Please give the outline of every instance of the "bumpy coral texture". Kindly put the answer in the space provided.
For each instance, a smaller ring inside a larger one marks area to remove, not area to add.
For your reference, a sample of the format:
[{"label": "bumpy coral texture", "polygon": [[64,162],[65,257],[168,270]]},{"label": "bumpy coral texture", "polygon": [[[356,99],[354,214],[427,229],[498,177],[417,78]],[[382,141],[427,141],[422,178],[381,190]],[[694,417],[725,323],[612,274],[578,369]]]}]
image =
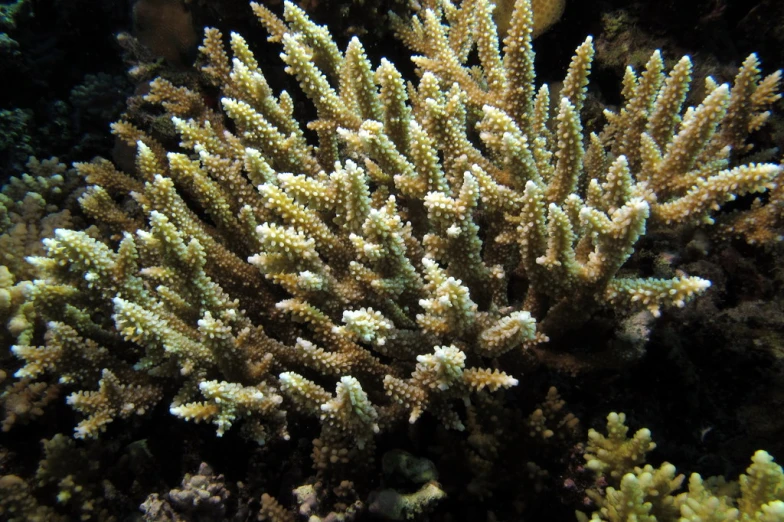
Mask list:
[{"label": "bumpy coral texture", "polygon": [[565,10],[566,0],[531,0],[532,8],[534,15],[534,37],[546,31],[553,25],[560,20]]},{"label": "bumpy coral texture", "polygon": [[[468,0],[458,7],[449,2],[396,25],[400,38],[412,48],[420,80],[407,87],[400,72],[386,59],[374,68],[357,38],[341,52],[326,31],[289,2],[282,21],[258,3],[251,6],[277,44],[286,67],[315,107],[317,117],[305,126],[294,118],[294,98],[286,92],[275,95],[243,37],[230,34],[231,58],[217,29],[205,30],[203,73],[221,90],[220,112],[206,107],[201,96],[158,79],[147,98],[171,113],[183,148],[171,152],[126,121],[114,125],[115,134],[137,148],[136,174],[124,174],[105,161],[77,165],[90,187],[80,199],[81,207],[109,232],[104,236],[60,228],[45,243],[46,255],[29,258],[41,276],[28,288],[33,308],[49,329],[44,346],[17,345],[13,352],[25,362],[18,375],[30,379],[57,378],[74,392],[66,400],[84,416],[76,429],[77,437],[97,437],[114,422],[147,414],[158,401],[168,400],[171,414],[186,421],[212,423],[218,436],[236,429],[258,443],[289,436],[288,420],[293,412],[318,419],[322,431],[312,450],[316,470],[328,471],[371,460],[377,434],[431,414],[449,429],[464,430],[464,406],[477,394],[495,393],[520,383],[505,365],[515,354],[584,324],[592,313],[646,311],[658,316],[667,306],[682,306],[709,287],[709,281],[685,274],[663,281],[624,268],[639,238],[654,228],[709,224],[719,206],[741,194],[767,191],[782,175],[778,164],[743,163],[747,135],[763,123],[776,96],[777,75],[761,81],[756,57],[743,64],[734,86],[712,84],[700,105],[684,108],[692,63],[685,57],[667,72],[661,55],[654,53],[642,74],[628,69],[623,88],[624,103],[599,134],[585,133],[581,119],[593,54],[590,37],[576,50],[553,114],[548,85],[536,86],[532,45],[533,17],[530,0],[517,1],[502,51],[487,0]],[[482,69],[468,66],[474,48]]]},{"label": "bumpy coral texture", "polygon": [[[533,12],[533,29],[532,36],[535,38],[544,33],[551,27],[560,20],[564,12],[566,5],[566,0],[532,0],[531,5]],[[493,0],[492,4],[496,7],[493,12],[493,17],[498,29],[499,36],[506,36],[515,6],[515,0]]]},{"label": "bumpy coral texture", "polygon": [[578,522],[620,522],[632,520],[651,522],[749,521],[774,522],[784,519],[784,471],[767,452],[760,450],[753,455],[751,464],[737,482],[726,482],[724,477],[711,477],[704,480],[698,473],[692,473],[689,478],[686,491],[678,493],[686,477],[682,474],[676,475],[676,467],[666,461],[657,468],[644,464],[646,453],[655,448],[650,431],[644,428],[637,431],[631,440],[626,437],[628,430],[623,413],[611,413],[607,418],[607,437],[594,430],[590,430],[586,456],[587,466],[601,477],[596,486],[585,493],[598,509],[592,512],[590,520],[584,513],[576,512]]}]

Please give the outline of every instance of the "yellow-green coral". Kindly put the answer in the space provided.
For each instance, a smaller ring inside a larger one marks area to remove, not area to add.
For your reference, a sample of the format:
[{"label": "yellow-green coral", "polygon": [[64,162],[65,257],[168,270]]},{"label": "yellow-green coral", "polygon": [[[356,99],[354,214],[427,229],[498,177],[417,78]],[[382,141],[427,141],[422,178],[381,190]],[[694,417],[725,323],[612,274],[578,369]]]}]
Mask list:
[{"label": "yellow-green coral", "polygon": [[645,462],[645,455],[657,446],[652,442],[650,430],[643,428],[637,431],[631,439],[627,438],[628,428],[625,424],[626,414],[610,413],[607,418],[607,437],[591,428],[588,434],[589,439],[585,455],[586,467],[602,475],[606,474],[616,480],[620,478],[629,470]]},{"label": "yellow-green coral", "polygon": [[666,461],[657,469],[644,464],[645,453],[655,448],[649,429],[639,429],[632,439],[626,438],[625,414],[611,413],[608,417],[608,438],[591,429],[585,456],[588,468],[607,477],[606,489],[595,488],[587,491],[588,496],[597,506],[590,519],[582,512],[576,512],[578,521],[622,522],[632,520],[651,522],[719,522],[742,521],[770,522],[784,520],[784,470],[763,450],[757,451],[752,458],[752,463],[740,477],[738,483],[726,483],[723,477],[712,477],[704,481],[696,472],[689,477],[687,492],[678,493],[684,480],[684,475],[676,475],[676,467]]}]

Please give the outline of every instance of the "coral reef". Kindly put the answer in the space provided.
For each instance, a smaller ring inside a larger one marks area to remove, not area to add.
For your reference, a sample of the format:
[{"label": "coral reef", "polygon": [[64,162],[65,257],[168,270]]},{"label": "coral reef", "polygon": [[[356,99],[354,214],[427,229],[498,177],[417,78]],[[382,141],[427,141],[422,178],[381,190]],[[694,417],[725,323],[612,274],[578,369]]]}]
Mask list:
[{"label": "coral reef", "polygon": [[[716,230],[716,237],[740,236],[772,248],[780,235],[783,166],[760,160],[753,140],[779,99],[780,72],[764,76],[755,54],[744,60],[731,84],[705,80],[705,97],[688,107],[693,65],[688,56],[667,67],[660,51],[652,52],[641,71],[626,69],[619,108],[605,111],[606,125],[583,119],[595,47],[590,36],[577,48],[560,90],[537,84],[532,44],[536,22],[531,0],[516,0],[502,47],[489,0],[467,0],[459,5],[445,1],[424,6],[410,21],[393,15],[393,29],[411,51],[418,79],[406,84],[400,69],[384,58],[375,69],[357,37],[342,52],[326,29],[313,23],[302,9],[287,1],[282,20],[262,4],[250,4],[302,93],[276,93],[245,38],[208,27],[201,47],[202,75],[220,95],[213,104],[201,92],[160,77],[150,82],[144,102],[157,105],[179,137],[179,147],[169,147],[129,120],[112,125],[115,136],[136,151],[134,172],[125,173],[104,159],[74,165],[88,188],[78,192],[79,209],[97,225],[89,229],[67,222],[44,234],[25,226],[23,207],[45,208],[51,186],[70,196],[62,176],[24,178],[3,195],[8,241],[31,238],[35,246],[11,245],[30,265],[10,257],[2,275],[3,311],[13,328],[16,381],[3,392],[7,429],[34,419],[62,391],[76,418],[73,436],[89,446],[152,417],[173,429],[199,433],[202,422],[219,438],[241,438],[263,448],[292,445],[309,435],[313,477],[296,482],[291,503],[267,482],[261,501],[237,499],[237,513],[257,509],[261,520],[293,520],[296,512],[313,520],[350,520],[366,511],[391,519],[414,518],[437,507],[451,494],[426,463],[419,475],[383,485],[359,480],[375,469],[380,447],[402,431],[430,428],[470,471],[464,489],[481,499],[506,488],[504,452],[515,453],[534,492],[548,480],[536,450],[552,454],[574,440],[580,425],[553,387],[528,417],[505,405],[505,397],[525,386],[524,370],[537,365],[560,369],[573,367],[572,338],[601,324],[618,335],[609,357],[617,360],[625,345],[644,346],[652,320],[709,292],[709,274],[693,272],[655,243],[647,248],[670,261],[654,269],[638,251],[641,243],[678,231]],[[607,476],[610,488],[589,495],[599,509],[596,520],[626,520],[618,505],[633,506],[636,515],[665,519],[695,502],[736,502],[696,486],[680,501],[672,493],[681,485],[672,466],[638,468],[654,445],[644,429],[628,440],[623,415],[610,416],[607,437],[589,431],[586,468]],[[142,509],[149,520],[225,519],[230,485],[204,463],[196,475],[186,475],[181,488],[149,496]],[[62,510],[83,518],[108,519],[108,499],[86,477],[56,470],[38,486],[57,483]],[[763,451],[741,481],[743,491],[768,488],[767,497],[745,493],[737,499],[739,514],[778,517],[780,490],[757,477],[781,471]],[[6,473],[0,484],[8,493],[2,505],[11,519],[46,515],[25,481]],[[398,451],[381,462],[392,476],[413,461]],[[53,438],[44,447],[74,455],[76,442]],[[750,207],[722,213],[722,206],[741,197],[756,198]],[[527,433],[527,448],[516,448],[520,432]]]}]

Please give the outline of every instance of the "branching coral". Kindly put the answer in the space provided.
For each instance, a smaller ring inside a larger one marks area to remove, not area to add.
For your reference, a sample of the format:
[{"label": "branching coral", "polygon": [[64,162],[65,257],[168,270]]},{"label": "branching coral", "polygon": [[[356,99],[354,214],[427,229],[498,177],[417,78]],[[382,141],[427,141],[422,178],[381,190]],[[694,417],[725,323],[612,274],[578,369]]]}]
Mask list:
[{"label": "branching coral", "polygon": [[4,341],[9,344],[9,340],[5,338],[6,332],[21,342],[27,342],[32,334],[35,312],[26,300],[25,295],[35,274],[25,257],[45,253],[41,239],[51,236],[54,230],[59,227],[75,228],[78,223],[72,215],[76,198],[83,188],[80,178],[74,170],[70,170],[56,158],[40,161],[31,156],[26,165],[28,172],[18,177],[11,177],[3,187],[0,193],[0,292],[0,318],[7,328],[3,331]]},{"label": "branching coral", "polygon": [[658,469],[649,465],[639,466],[645,462],[645,453],[655,447],[649,430],[644,428],[637,431],[632,439],[626,438],[625,414],[610,413],[607,424],[608,438],[591,429],[586,455],[587,467],[606,476],[608,485],[603,492],[598,488],[587,491],[588,496],[594,501],[599,509],[589,518],[581,512],[576,513],[579,521],[596,521],[619,522],[630,520],[654,522],[678,521],[683,522],[710,521],[749,521],[772,522],[784,518],[784,472],[765,451],[758,450],[752,458],[752,463],[736,483],[726,483],[723,477],[712,477],[705,480],[697,473],[690,475],[687,492],[677,493],[684,481],[684,475],[676,475],[675,465],[665,462]]},{"label": "branching coral", "polygon": [[[281,21],[261,5],[251,4],[274,41],[283,44],[282,60],[314,106],[316,118],[304,127],[294,117],[294,98],[284,91],[276,97],[243,37],[230,35],[231,59],[217,30],[207,28],[202,48],[205,76],[220,89],[222,111],[207,109],[193,94],[159,80],[147,96],[170,112],[185,152],[170,152],[127,122],[114,125],[116,136],[137,148],[136,176],[123,174],[105,161],[76,165],[91,186],[79,200],[85,212],[114,230],[114,239],[96,239],[83,232],[59,228],[45,243],[47,255],[29,258],[41,275],[30,291],[31,304],[52,324],[46,347],[16,346],[15,353],[25,361],[20,376],[50,375],[88,390],[70,394],[69,403],[88,417],[76,428],[79,437],[96,437],[114,419],[145,413],[171,388],[171,413],[186,420],[212,422],[220,435],[241,421],[246,435],[259,442],[288,437],[287,418],[293,411],[319,420],[322,432],[314,445],[314,466],[325,473],[372,461],[375,435],[430,412],[446,427],[460,430],[473,397],[517,385],[519,379],[503,371],[506,358],[584,323],[595,312],[645,309],[658,316],[665,306],[683,306],[711,284],[688,274],[664,281],[621,272],[647,228],[708,223],[721,204],[741,194],[765,191],[782,175],[778,164],[742,164],[748,134],[763,123],[778,86],[777,75],[760,81],[752,59],[743,66],[734,85],[712,85],[700,106],[683,109],[691,62],[685,57],[666,75],[661,56],[655,52],[642,75],[627,70],[623,91],[625,102],[600,134],[585,134],[581,119],[593,53],[590,37],[576,50],[555,113],[551,113],[548,87],[535,85],[531,1],[518,0],[502,51],[487,0],[468,0],[458,7],[446,1],[397,29],[414,52],[420,80],[406,87],[399,71],[386,59],[374,70],[357,38],[342,53],[325,30],[288,2]],[[76,337],[84,339],[82,371],[65,355]],[[524,281],[525,295],[510,291],[512,278]],[[482,70],[469,67],[468,57],[476,49]]]}]

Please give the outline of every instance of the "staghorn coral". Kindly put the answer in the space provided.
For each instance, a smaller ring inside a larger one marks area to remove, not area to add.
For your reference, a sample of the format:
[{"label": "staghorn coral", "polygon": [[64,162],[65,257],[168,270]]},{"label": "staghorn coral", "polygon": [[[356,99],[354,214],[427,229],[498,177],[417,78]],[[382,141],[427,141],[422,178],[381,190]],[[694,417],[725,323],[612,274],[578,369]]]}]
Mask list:
[{"label": "staghorn coral", "polygon": [[34,419],[43,415],[46,406],[56,400],[59,396],[59,386],[49,384],[45,382],[33,382],[29,379],[21,379],[8,386],[0,395],[0,399],[4,412],[4,418],[2,424],[2,432],[8,432],[17,423],[25,424]]},{"label": "staghorn coral", "polygon": [[561,438],[566,438],[579,432],[579,419],[572,413],[564,410],[566,403],[560,396],[555,387],[550,387],[545,400],[541,404],[528,418],[528,423],[530,430],[529,436],[533,438],[539,438],[546,440],[554,436]]},{"label": "staghorn coral", "polygon": [[3,186],[0,196],[0,244],[2,250],[2,263],[15,278],[26,280],[34,278],[32,267],[23,259],[29,255],[41,255],[44,251],[41,240],[52,235],[54,229],[62,227],[74,228],[76,224],[71,214],[82,187],[82,181],[74,170],[70,170],[55,157],[43,161],[30,157],[26,165],[27,172],[17,177],[10,177]]},{"label": "staghorn coral", "polygon": [[127,476],[128,470],[123,474],[115,473],[107,457],[112,451],[106,451],[110,445],[95,444],[85,447],[68,435],[58,434],[48,440],[42,440],[43,456],[32,478],[26,481],[14,475],[5,475],[0,478],[0,490],[3,494],[0,510],[4,520],[91,520],[110,521],[117,520],[115,514],[130,507],[128,500],[116,487],[115,483],[120,482]]},{"label": "staghorn coral", "polygon": [[[568,409],[555,388],[551,387],[544,399],[529,416],[523,416],[521,411],[500,397],[488,394],[478,397],[466,410],[466,423],[467,439],[459,441],[453,453],[442,461],[447,465],[451,461],[465,461],[472,477],[465,489],[469,494],[481,498],[492,497],[497,490],[505,487],[504,483],[513,476],[516,502],[536,502],[529,497],[530,493],[539,493],[547,486],[549,470],[543,468],[551,457],[561,458],[565,449],[577,442],[581,436],[579,421]],[[526,486],[518,488],[521,483]]]},{"label": "staghorn coral", "polygon": [[[220,437],[236,423],[252,441],[288,440],[288,418],[299,414],[319,420],[321,432],[312,449],[318,475],[334,481],[373,463],[376,436],[429,413],[448,429],[468,431],[482,450],[477,467],[493,458],[493,436],[483,433],[473,404],[489,402],[488,395],[518,385],[513,359],[530,348],[585,324],[592,314],[646,310],[656,316],[667,306],[682,306],[709,287],[708,280],[684,274],[656,280],[626,264],[648,228],[709,224],[720,205],[736,196],[771,189],[783,170],[776,164],[742,163],[748,134],[763,124],[778,87],[778,76],[759,79],[752,59],[742,67],[734,86],[713,84],[700,106],[683,109],[691,71],[687,57],[666,74],[660,53],[654,53],[641,75],[629,69],[624,82],[624,103],[601,132],[585,134],[581,118],[593,53],[590,37],[575,52],[554,114],[547,85],[536,88],[531,44],[533,16],[529,1],[518,0],[502,53],[487,1],[473,0],[458,6],[446,2],[396,29],[413,51],[421,80],[407,87],[400,72],[386,59],[374,70],[357,38],[342,53],[326,31],[289,2],[282,21],[261,5],[251,4],[275,43],[283,43],[282,61],[315,107],[316,118],[303,127],[294,117],[294,98],[284,91],[276,97],[243,37],[230,35],[231,59],[218,30],[205,30],[203,72],[220,90],[222,111],[201,107],[197,96],[162,80],[153,82],[148,97],[170,113],[184,152],[171,152],[126,121],[113,126],[117,136],[137,149],[135,175],[124,174],[105,161],[76,165],[91,187],[79,198],[83,210],[114,233],[99,240],[83,232],[59,228],[45,243],[46,254],[28,259],[42,275],[29,289],[29,303],[50,324],[45,346],[17,345],[13,352],[25,362],[18,375],[59,380],[75,389],[67,401],[87,418],[77,426],[77,437],[97,438],[110,422],[149,412],[164,396],[174,417],[214,423]],[[530,429],[548,439],[544,421],[559,412],[557,397],[549,397],[553,405],[530,420]],[[470,68],[467,60],[475,47],[482,68]],[[513,281],[522,281],[526,292],[514,292]]]},{"label": "staghorn coral", "polygon": [[36,277],[35,270],[25,260],[26,256],[44,254],[44,249],[41,240],[52,235],[55,229],[61,227],[76,228],[81,222],[71,214],[76,207],[76,199],[83,189],[81,179],[73,169],[69,169],[55,157],[41,161],[30,156],[26,165],[27,173],[9,179],[0,192],[0,281],[0,318],[6,326],[2,339],[6,344],[10,344],[7,334],[22,343],[29,342],[32,332],[35,311],[25,297],[32,280]]},{"label": "staghorn coral", "polygon": [[61,506],[67,506],[75,513],[79,513],[80,520],[113,520],[107,505],[110,502],[119,503],[120,499],[111,492],[114,488],[100,462],[100,452],[93,448],[78,447],[74,439],[62,434],[57,434],[49,440],[42,440],[44,455],[35,474],[38,487],[56,486],[56,501]]},{"label": "staghorn coral", "polygon": [[[83,188],[79,175],[56,158],[41,161],[30,156],[26,164],[27,173],[17,177],[10,177],[0,193],[0,304],[0,319],[5,327],[0,334],[0,341],[7,347],[14,342],[25,344],[31,342],[34,334],[37,312],[28,298],[36,270],[26,262],[25,257],[45,253],[41,239],[50,236],[57,227],[78,227],[82,221],[71,213],[77,209],[76,198]],[[26,424],[29,420],[44,415],[44,407],[59,396],[59,385],[48,382],[36,382],[18,373],[20,380],[10,384],[0,393],[0,400],[5,414],[2,427],[3,431],[9,431],[15,423]],[[0,362],[5,363],[11,352],[4,352],[0,357]]]}]

